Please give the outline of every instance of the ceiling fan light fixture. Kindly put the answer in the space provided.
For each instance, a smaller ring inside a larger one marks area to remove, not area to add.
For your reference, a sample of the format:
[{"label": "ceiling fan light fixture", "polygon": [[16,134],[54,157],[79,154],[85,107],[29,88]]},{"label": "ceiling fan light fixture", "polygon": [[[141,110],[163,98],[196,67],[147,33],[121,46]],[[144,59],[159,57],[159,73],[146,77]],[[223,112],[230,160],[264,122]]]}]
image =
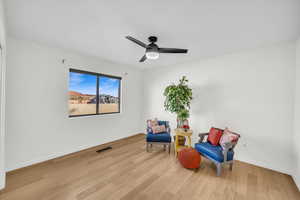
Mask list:
[{"label": "ceiling fan light fixture", "polygon": [[159,53],[158,52],[150,51],[145,53],[147,54],[146,55],[147,59],[151,59],[154,60],[159,58]]},{"label": "ceiling fan light fixture", "polygon": [[175,54],[181,53],[185,53],[185,55],[188,51],[188,49],[170,48],[161,48],[156,44],[155,44],[157,41],[157,37],[153,36],[150,36],[148,39],[150,43],[148,45],[142,42],[141,41],[130,36],[126,36],[126,40],[127,39],[146,49],[146,51],[145,53],[139,61],[139,62],[143,62],[147,60],[147,59],[154,60],[159,58],[159,54],[162,53],[177,53]]}]

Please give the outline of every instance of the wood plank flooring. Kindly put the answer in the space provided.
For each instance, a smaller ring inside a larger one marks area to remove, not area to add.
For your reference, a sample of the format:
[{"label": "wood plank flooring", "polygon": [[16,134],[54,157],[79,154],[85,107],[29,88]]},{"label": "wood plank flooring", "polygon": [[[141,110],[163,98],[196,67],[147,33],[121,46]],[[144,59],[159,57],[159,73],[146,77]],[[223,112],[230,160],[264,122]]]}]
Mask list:
[{"label": "wood plank flooring", "polygon": [[154,147],[154,151],[148,154],[145,150],[145,142],[144,135],[138,135],[118,141],[109,144],[114,149],[99,153],[94,152],[100,148],[98,147],[93,148],[66,156],[7,173],[7,186],[4,190],[0,191],[0,200],[91,200],[114,199],[129,200],[140,199],[145,200],[149,199],[176,200],[182,199],[193,200],[197,200],[201,199],[208,200],[229,200],[233,199],[240,200],[300,200],[300,194],[291,177],[287,175],[241,162],[235,161],[234,167],[232,172],[227,169],[224,169],[221,177],[216,177],[215,168],[209,161],[203,159],[201,167],[197,172],[182,168],[179,163],[175,158],[173,153],[169,154],[158,147]]}]

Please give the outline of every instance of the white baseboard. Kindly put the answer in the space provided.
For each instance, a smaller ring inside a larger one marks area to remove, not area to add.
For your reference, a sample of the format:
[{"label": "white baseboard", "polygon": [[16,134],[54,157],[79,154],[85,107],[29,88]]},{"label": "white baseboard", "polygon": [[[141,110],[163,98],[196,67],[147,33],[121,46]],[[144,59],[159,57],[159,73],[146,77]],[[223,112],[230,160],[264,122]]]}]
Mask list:
[{"label": "white baseboard", "polygon": [[261,167],[275,171],[279,172],[292,176],[292,174],[291,170],[277,167],[272,165],[268,165],[267,163],[256,161],[258,160],[253,160],[245,159],[240,157],[236,157],[236,161],[237,160],[247,163],[257,166]]},{"label": "white baseboard", "polygon": [[299,191],[300,191],[300,178],[295,175],[296,176],[292,176],[294,181],[297,186]]},{"label": "white baseboard", "polygon": [[[93,146],[87,146],[85,147],[81,147],[77,149],[74,151],[57,152],[52,154],[46,155],[42,157],[41,157],[26,161],[23,161],[19,162],[12,166],[10,166],[6,168],[6,172],[12,171],[18,169],[29,166],[43,162],[56,158],[63,156],[79,151],[89,148]],[[95,146],[97,146],[96,144]]]},{"label": "white baseboard", "polygon": [[[118,138],[116,138],[110,141],[106,141],[100,144],[89,145],[81,146],[73,150],[66,151],[62,152],[58,152],[34,159],[33,160],[25,161],[17,163],[13,166],[9,166],[6,170],[8,172],[14,170],[32,165],[56,158],[80,151],[93,147],[110,142],[111,142],[124,138],[132,136],[137,134],[130,134],[130,135]],[[293,176],[290,170],[278,168],[273,166],[270,166],[265,163],[261,162],[259,162],[256,160],[250,160],[239,157],[238,156],[236,160],[255,165],[261,167],[280,172],[286,174],[291,175],[295,181],[296,185],[297,183],[298,188],[300,188],[300,180]],[[0,179],[0,189],[1,187],[1,181]]]},{"label": "white baseboard", "polygon": [[111,139],[113,140],[105,141],[106,142],[90,145],[84,145],[72,150],[57,152],[40,157],[30,160],[26,161],[22,161],[15,164],[16,165],[9,166],[6,168],[6,172],[12,171],[18,169],[29,166],[39,163],[43,162],[56,158],[61,157],[66,155],[84,150],[90,148],[104,144],[128,137],[138,134],[136,133],[137,134],[132,134],[125,136],[117,138]]},{"label": "white baseboard", "polygon": [[4,174],[0,174],[0,190],[4,188],[5,186],[5,174],[3,173]]}]

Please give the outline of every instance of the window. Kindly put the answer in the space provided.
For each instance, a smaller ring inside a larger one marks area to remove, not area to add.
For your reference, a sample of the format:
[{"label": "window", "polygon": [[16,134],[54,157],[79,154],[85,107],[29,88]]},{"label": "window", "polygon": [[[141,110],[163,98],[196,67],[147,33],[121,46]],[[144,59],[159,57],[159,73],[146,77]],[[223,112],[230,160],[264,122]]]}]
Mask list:
[{"label": "window", "polygon": [[120,113],[120,95],[121,77],[118,77],[107,75],[92,72],[88,72],[74,69],[70,69],[69,76],[69,117],[106,114],[113,113]]}]

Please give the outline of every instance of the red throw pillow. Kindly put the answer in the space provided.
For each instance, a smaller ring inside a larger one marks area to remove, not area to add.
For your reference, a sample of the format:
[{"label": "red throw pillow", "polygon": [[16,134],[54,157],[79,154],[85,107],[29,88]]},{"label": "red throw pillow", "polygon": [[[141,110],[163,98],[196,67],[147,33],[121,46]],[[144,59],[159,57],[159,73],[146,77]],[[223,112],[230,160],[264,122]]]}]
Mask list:
[{"label": "red throw pillow", "polygon": [[208,137],[208,140],[212,145],[216,146],[218,145],[223,133],[223,130],[216,128],[212,127],[210,130]]}]

